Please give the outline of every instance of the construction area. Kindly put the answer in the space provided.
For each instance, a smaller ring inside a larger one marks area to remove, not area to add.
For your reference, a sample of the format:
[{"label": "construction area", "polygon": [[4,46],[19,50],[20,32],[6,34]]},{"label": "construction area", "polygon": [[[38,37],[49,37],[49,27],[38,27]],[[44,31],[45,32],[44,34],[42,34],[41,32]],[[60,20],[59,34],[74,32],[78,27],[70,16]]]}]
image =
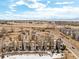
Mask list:
[{"label": "construction area", "polygon": [[[5,55],[9,55],[11,54],[13,55],[18,53],[19,54],[20,52],[20,55],[30,53],[31,51],[31,54],[39,53],[40,55],[44,53],[44,54],[48,53],[43,51],[48,51],[52,53],[59,53],[57,54],[62,53],[64,53],[64,57],[60,59],[76,59],[76,58],[72,52],[68,49],[67,49],[65,44],[64,43],[63,45],[64,40],[71,43],[72,44],[77,43],[74,45],[78,50],[79,48],[79,44],[77,44],[79,39],[79,37],[78,33],[74,32],[76,30],[67,29],[63,27],[64,28],[58,28],[54,21],[53,22],[49,21],[28,21],[22,22],[9,21],[5,22],[3,24],[3,21],[0,25],[0,54],[2,58],[4,54]],[[72,49],[75,49],[73,46]],[[73,42],[69,42],[71,41],[73,41]],[[73,38],[74,40],[71,39]],[[69,41],[66,40],[71,40]],[[54,59],[56,58],[51,58]],[[63,40],[61,40],[62,38]]]}]

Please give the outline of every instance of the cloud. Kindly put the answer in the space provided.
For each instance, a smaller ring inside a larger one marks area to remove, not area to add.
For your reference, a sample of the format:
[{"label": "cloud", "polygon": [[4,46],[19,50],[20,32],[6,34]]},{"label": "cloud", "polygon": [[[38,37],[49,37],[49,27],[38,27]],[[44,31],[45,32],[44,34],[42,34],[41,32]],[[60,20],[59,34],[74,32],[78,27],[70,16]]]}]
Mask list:
[{"label": "cloud", "polygon": [[27,0],[32,2],[34,3],[37,3],[37,0]]},{"label": "cloud", "polygon": [[73,4],[75,2],[57,2],[54,4]]},{"label": "cloud", "polygon": [[50,2],[51,1],[47,1],[48,5]]},{"label": "cloud", "polygon": [[22,5],[26,3],[22,0],[19,1],[14,4],[18,5]]},{"label": "cloud", "polygon": [[17,5],[22,5],[26,3],[22,0],[20,0],[14,3],[14,2],[8,7],[12,10],[10,11],[17,11],[16,8]]},{"label": "cloud", "polygon": [[34,8],[38,9],[45,8],[47,6],[41,3],[35,3],[33,4],[28,5],[30,4],[24,4],[30,8]]},{"label": "cloud", "polygon": [[60,14],[58,13],[63,14],[61,13],[66,14],[79,14],[79,7],[73,7],[69,6],[65,6],[61,8],[50,8],[38,9],[36,11],[40,12],[38,11],[47,12],[55,13]]},{"label": "cloud", "polygon": [[[8,7],[12,10],[10,11],[6,11],[6,14],[0,14],[0,18],[5,19],[3,18],[8,19],[51,19],[55,17],[56,18],[74,18],[79,17],[78,14],[79,16],[79,7],[63,6],[62,8],[54,7],[56,8],[48,7],[46,6],[50,3],[52,2],[48,1],[47,0],[47,4],[40,3],[39,0],[20,0],[16,1],[14,4],[14,2]],[[23,12],[25,13],[17,14],[13,13],[18,11],[19,10],[15,7],[19,5],[24,5],[29,8],[31,9],[31,8],[35,10],[31,11],[26,12],[28,11]],[[66,2],[60,3],[62,2],[58,2],[55,4],[72,4],[75,2]],[[31,4],[27,3],[29,2],[33,2]]]},{"label": "cloud", "polygon": [[[20,0],[16,2],[11,5],[10,5],[9,9],[10,7],[11,11],[16,11],[17,10],[18,11],[16,7],[16,6],[20,5],[24,5],[29,8],[33,8],[38,9],[45,8],[47,6],[45,4],[37,2],[40,0]],[[29,2],[33,2],[31,4],[27,3]]]},{"label": "cloud", "polygon": [[10,10],[12,11],[16,11],[16,6],[17,5],[13,4],[9,6]]},{"label": "cloud", "polygon": [[50,8],[38,9],[40,10],[36,9],[36,11],[33,11],[25,12],[21,14],[8,14],[10,13],[3,15],[6,17],[4,17],[1,15],[2,18],[5,18],[8,19],[6,18],[11,19],[19,19],[17,20],[22,19],[20,20],[25,19],[53,19],[54,17],[57,18],[62,18],[66,19],[71,18],[78,18],[79,16],[78,17],[79,13],[79,7],[75,7],[65,6],[62,8]]},{"label": "cloud", "polygon": [[[40,0],[27,0],[26,3],[23,4],[30,8],[45,8],[47,6],[42,3],[37,2]],[[28,2],[33,2],[30,4],[28,4]],[[23,1],[25,0],[20,0]]]},{"label": "cloud", "polygon": [[6,14],[12,14],[12,12],[10,11],[5,11]]}]

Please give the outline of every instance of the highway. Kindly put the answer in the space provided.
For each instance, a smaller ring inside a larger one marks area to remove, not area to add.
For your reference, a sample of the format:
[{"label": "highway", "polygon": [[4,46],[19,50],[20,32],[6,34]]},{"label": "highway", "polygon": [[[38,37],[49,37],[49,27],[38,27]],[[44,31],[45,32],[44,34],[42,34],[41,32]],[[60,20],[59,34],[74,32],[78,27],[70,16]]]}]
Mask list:
[{"label": "highway", "polygon": [[73,45],[69,42],[68,43],[68,39],[64,37],[61,38],[61,39],[66,46],[69,51],[77,58],[75,59],[79,59],[79,50]]}]

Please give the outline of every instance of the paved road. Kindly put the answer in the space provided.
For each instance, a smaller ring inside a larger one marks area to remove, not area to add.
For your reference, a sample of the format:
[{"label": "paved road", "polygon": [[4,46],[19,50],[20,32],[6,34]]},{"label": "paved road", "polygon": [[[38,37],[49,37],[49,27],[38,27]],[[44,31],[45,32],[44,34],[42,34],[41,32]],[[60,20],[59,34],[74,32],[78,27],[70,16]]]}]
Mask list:
[{"label": "paved road", "polygon": [[68,42],[66,38],[63,37],[62,40],[63,42],[69,50],[71,53],[72,51],[72,54],[77,58],[75,59],[79,59],[79,50],[73,45],[69,42]]},{"label": "paved road", "polygon": [[[3,53],[4,56],[5,55],[17,55],[30,54],[34,54],[45,55],[43,54],[47,55],[45,54],[50,55],[52,54],[48,51],[35,51],[37,52],[33,51],[28,52],[30,51],[14,51],[16,52],[11,52]],[[1,57],[2,55],[2,54],[0,54]]]}]

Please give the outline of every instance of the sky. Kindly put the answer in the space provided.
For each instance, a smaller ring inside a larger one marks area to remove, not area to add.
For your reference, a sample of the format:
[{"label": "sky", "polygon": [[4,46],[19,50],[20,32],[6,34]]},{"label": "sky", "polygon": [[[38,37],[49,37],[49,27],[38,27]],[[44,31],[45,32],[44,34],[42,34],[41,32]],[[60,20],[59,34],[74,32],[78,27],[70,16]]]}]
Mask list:
[{"label": "sky", "polygon": [[20,20],[25,19],[23,20],[28,19],[37,19],[35,20],[40,19],[45,19],[43,20],[53,19],[72,19],[77,18],[75,19],[79,18],[79,0],[0,0],[0,19],[7,19],[5,20],[9,19],[10,20],[12,19],[15,20],[13,19],[18,20],[22,19]]}]

